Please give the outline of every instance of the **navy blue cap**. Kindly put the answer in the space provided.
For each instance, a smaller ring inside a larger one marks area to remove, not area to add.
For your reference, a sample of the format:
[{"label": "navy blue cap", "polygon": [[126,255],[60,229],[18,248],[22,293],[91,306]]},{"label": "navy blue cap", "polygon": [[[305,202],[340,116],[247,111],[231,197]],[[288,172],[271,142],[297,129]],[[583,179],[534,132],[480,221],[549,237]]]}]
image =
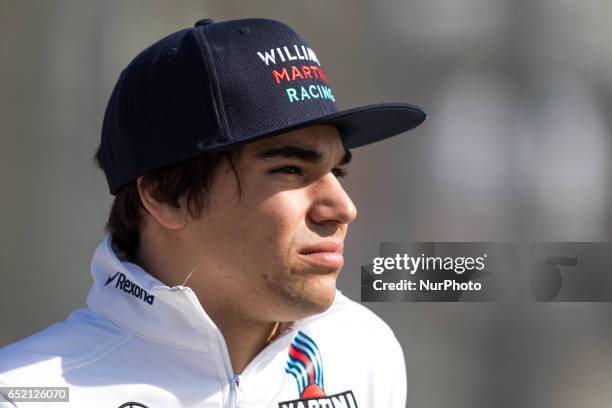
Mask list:
[{"label": "navy blue cap", "polygon": [[208,18],[197,22],[194,27],[175,32],[145,49],[122,71],[108,103],[103,122],[101,148],[103,166],[111,193],[115,194],[126,184],[146,172],[208,152],[219,152],[262,138],[316,124],[331,124],[337,127],[347,148],[354,148],[405,132],[421,124],[427,116],[419,107],[401,103],[388,103],[358,107],[342,111],[338,109],[327,75],[313,49],[293,30],[283,23],[266,19],[242,19],[215,23]]}]

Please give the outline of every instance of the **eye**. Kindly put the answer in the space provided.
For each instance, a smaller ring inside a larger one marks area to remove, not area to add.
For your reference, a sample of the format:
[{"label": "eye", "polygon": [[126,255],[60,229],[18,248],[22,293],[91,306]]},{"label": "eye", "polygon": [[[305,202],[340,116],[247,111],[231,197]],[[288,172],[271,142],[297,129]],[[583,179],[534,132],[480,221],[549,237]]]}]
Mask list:
[{"label": "eye", "polygon": [[301,168],[296,166],[285,166],[278,168],[271,171],[271,173],[278,173],[289,174],[302,175],[303,173]]},{"label": "eye", "polygon": [[348,175],[348,171],[346,169],[342,168],[334,168],[332,171],[333,174],[338,178],[342,178],[347,176]]}]

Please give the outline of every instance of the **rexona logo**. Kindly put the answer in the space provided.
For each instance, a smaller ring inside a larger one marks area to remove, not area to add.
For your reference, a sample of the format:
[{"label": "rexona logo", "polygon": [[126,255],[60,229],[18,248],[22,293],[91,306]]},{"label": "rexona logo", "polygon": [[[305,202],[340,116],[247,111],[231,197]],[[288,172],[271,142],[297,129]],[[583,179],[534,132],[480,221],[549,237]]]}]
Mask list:
[{"label": "rexona logo", "polygon": [[149,294],[148,292],[130,280],[121,272],[117,271],[111,278],[110,274],[105,284],[106,287],[115,280],[115,287],[149,304],[149,305],[153,305],[154,299],[154,295]]},{"label": "rexona logo", "polygon": [[351,390],[331,395],[327,395],[324,390],[323,368],[321,354],[314,340],[301,331],[299,331],[290,346],[288,359],[285,371],[294,377],[297,383],[300,398],[294,400],[281,402],[277,403],[279,408],[334,408],[338,407],[347,408],[358,408],[354,395]]}]

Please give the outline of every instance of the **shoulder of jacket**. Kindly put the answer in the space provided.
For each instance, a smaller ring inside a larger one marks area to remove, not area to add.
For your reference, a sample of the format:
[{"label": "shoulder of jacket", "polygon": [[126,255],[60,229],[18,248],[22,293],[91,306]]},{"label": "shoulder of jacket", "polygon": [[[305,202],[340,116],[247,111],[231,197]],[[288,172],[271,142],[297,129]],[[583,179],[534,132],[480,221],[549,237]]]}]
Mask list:
[{"label": "shoulder of jacket", "polygon": [[6,386],[17,385],[52,385],[56,383],[62,383],[64,373],[74,368],[93,363],[129,340],[132,336],[124,330],[111,322],[88,309],[84,308],[73,311],[65,321],[53,324],[45,329],[8,346],[0,349],[0,382]]},{"label": "shoulder of jacket", "polygon": [[356,339],[366,339],[384,344],[398,343],[394,333],[390,326],[382,319],[372,311],[363,305],[350,299],[339,291],[337,291],[336,297],[331,307],[326,311],[320,314],[305,319],[300,326],[305,329],[309,328],[324,327],[324,330],[330,330],[343,335],[343,337],[350,336]]}]

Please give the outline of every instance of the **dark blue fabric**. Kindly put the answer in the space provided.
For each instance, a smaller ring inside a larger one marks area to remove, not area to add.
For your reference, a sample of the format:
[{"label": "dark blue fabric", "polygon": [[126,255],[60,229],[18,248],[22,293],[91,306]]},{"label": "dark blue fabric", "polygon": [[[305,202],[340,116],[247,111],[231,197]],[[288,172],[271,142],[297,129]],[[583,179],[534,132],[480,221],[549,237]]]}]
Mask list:
[{"label": "dark blue fabric", "polygon": [[216,23],[204,20],[193,28],[181,30],[166,37],[141,52],[122,72],[108,103],[102,128],[102,150],[104,169],[111,193],[116,194],[123,185],[148,171],[207,152],[224,150],[254,140],[312,124],[329,123],[337,126],[347,147],[356,147],[398,134],[418,126],[426,117],[420,108],[405,104],[380,104],[338,111],[330,81],[314,50],[292,29],[280,22],[264,19],[245,19]]}]

